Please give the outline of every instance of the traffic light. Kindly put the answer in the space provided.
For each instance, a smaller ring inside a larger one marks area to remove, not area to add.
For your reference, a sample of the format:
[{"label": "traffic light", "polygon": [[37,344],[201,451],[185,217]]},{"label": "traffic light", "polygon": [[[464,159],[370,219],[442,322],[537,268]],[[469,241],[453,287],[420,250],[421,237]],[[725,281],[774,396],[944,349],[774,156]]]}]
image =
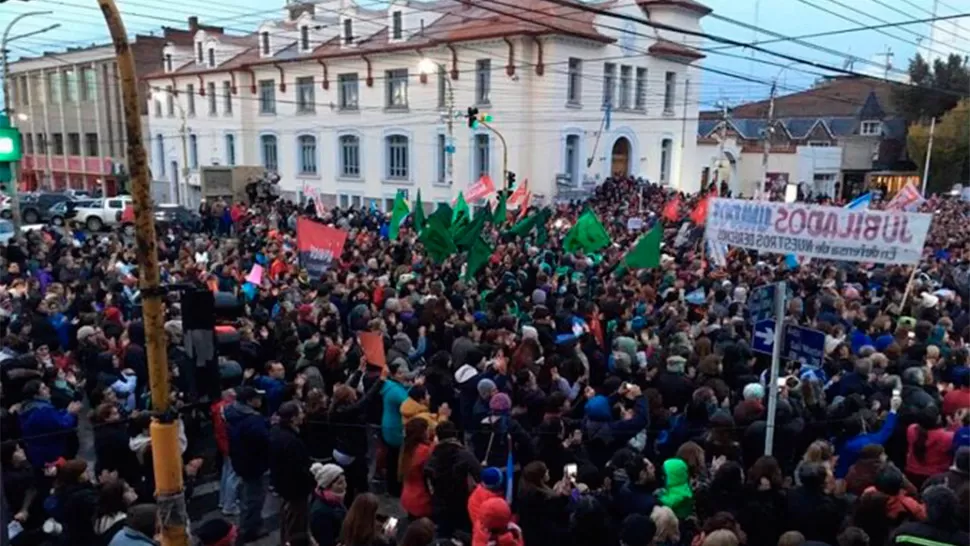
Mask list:
[{"label": "traffic light", "polygon": [[480,113],[477,107],[469,107],[467,110],[467,115],[468,127],[473,129],[477,128],[479,123],[490,123],[492,120],[492,116],[486,113]]},{"label": "traffic light", "polygon": [[6,115],[0,114],[0,183],[6,191],[6,193],[12,194],[16,185],[12,179],[12,163],[20,160],[22,156],[20,131],[10,125],[9,119]]},{"label": "traffic light", "polygon": [[516,182],[516,173],[511,171],[507,171],[507,181],[506,188],[509,190],[513,190]]}]

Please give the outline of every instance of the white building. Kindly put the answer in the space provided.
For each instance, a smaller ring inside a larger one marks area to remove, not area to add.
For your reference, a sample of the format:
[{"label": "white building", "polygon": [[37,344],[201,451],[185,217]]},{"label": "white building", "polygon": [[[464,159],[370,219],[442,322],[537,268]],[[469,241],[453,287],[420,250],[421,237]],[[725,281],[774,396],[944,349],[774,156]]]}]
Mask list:
[{"label": "white building", "polygon": [[[468,128],[466,110],[473,106],[492,117],[491,125],[506,138],[508,170],[546,201],[565,195],[613,174],[629,174],[693,191],[700,187],[694,166],[700,76],[691,63],[704,57],[694,47],[698,39],[542,0],[497,1],[441,0],[431,3],[397,0],[378,12],[345,0],[327,0],[317,4],[288,4],[284,20],[264,22],[253,35],[238,37],[201,29],[195,36],[194,48],[172,45],[164,49],[164,70],[144,77],[153,91],[149,106],[152,169],[156,177],[179,182],[184,202],[198,199],[198,166],[212,164],[262,165],[280,174],[284,193],[296,198],[305,186],[313,186],[327,199],[342,206],[377,201],[383,209],[401,188],[413,198],[420,187],[425,203],[449,201],[483,173],[502,186],[505,147],[497,134],[484,127]],[[635,3],[603,4],[611,11],[695,31],[709,9],[693,0],[639,0]]]}]

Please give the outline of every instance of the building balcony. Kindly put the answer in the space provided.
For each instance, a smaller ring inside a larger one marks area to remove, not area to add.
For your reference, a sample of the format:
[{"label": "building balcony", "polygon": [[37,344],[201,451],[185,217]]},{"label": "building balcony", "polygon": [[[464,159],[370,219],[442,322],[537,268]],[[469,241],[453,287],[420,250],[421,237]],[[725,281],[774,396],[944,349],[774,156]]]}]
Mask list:
[{"label": "building balcony", "polygon": [[28,171],[87,174],[98,175],[112,175],[114,162],[111,157],[90,157],[71,155],[67,156],[59,155],[51,155],[49,159],[45,154],[25,154],[21,161],[21,167],[24,171]]}]

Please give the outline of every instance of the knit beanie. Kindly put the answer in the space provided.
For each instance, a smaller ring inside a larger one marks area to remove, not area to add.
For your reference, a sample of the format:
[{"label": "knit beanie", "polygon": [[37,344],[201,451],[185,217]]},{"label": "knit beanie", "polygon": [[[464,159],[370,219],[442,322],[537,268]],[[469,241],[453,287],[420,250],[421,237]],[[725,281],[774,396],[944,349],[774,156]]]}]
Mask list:
[{"label": "knit beanie", "polygon": [[338,465],[331,463],[325,464],[315,463],[310,467],[310,471],[313,476],[319,489],[327,489],[344,473],[343,469]]},{"label": "knit beanie", "polygon": [[486,378],[482,378],[478,383],[477,388],[479,395],[483,398],[487,397],[497,389],[496,384],[491,380]]},{"label": "knit beanie", "polygon": [[746,400],[763,400],[765,392],[764,388],[761,384],[757,383],[750,383],[744,387],[743,392],[743,398]]},{"label": "knit beanie", "polygon": [[496,413],[509,411],[511,408],[511,400],[507,394],[501,392],[492,396],[489,402],[489,407],[491,411]]}]

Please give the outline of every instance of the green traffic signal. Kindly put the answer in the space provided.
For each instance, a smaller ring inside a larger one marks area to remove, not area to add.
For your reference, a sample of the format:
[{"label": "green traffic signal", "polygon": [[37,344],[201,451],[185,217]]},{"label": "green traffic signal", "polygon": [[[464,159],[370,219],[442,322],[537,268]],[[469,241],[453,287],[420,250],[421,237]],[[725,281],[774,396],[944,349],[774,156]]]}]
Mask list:
[{"label": "green traffic signal", "polygon": [[22,158],[21,141],[21,135],[18,129],[10,126],[9,118],[5,115],[0,115],[0,162],[9,162],[18,161]]}]

